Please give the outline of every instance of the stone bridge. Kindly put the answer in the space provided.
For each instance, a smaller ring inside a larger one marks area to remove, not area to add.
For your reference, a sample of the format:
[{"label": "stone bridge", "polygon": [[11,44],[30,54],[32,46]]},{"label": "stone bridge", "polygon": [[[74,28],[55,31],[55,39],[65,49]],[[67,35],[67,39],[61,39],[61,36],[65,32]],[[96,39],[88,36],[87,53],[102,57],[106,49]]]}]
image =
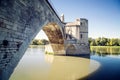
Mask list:
[{"label": "stone bridge", "polygon": [[[74,38],[72,41],[73,37],[70,41],[69,37],[71,38],[66,32],[65,26],[68,25],[64,22],[62,22],[58,15],[57,15],[55,11],[47,0],[0,0],[0,80],[8,80],[14,69],[25,52],[31,42],[40,30],[43,29],[46,34],[48,37],[52,47],[54,53],[56,53],[60,52],[66,54],[64,53],[70,54],[68,53],[82,54],[88,54],[89,52],[89,48],[88,43],[87,43],[83,45],[83,47],[80,45],[82,44],[79,40]],[[47,46],[46,51],[50,51]],[[89,33],[83,32],[84,33],[88,34]],[[78,41],[79,42],[75,41],[78,40]],[[68,37],[66,37],[67,35]],[[86,41],[88,42],[88,40]],[[81,52],[80,50],[81,48]]]}]

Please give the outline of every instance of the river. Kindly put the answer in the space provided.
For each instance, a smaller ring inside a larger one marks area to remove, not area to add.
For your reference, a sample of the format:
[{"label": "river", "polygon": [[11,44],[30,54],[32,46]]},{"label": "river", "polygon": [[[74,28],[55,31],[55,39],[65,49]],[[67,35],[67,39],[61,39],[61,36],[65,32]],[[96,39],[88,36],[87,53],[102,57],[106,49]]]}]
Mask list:
[{"label": "river", "polygon": [[[119,53],[114,54],[115,55],[106,53],[108,52],[102,54],[102,52],[98,52],[98,50],[94,48],[92,49],[90,58],[77,57],[69,56],[61,56],[55,55],[57,56],[49,55],[45,54],[44,49],[44,47],[40,47],[38,48],[28,48],[24,55],[18,64],[10,78],[10,80],[120,80],[120,76],[119,78],[120,72],[120,54],[118,51],[120,51],[119,49],[117,52]],[[104,49],[103,51],[105,51]],[[109,51],[108,49],[107,51]],[[117,50],[113,50],[115,51]]]}]

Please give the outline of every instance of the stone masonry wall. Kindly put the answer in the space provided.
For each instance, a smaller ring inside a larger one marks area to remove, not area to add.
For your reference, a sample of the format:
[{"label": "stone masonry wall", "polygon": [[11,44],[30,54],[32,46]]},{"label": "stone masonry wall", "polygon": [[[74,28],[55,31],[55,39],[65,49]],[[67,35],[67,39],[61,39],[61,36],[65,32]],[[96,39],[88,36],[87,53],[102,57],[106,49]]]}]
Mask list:
[{"label": "stone masonry wall", "polygon": [[0,0],[0,80],[8,80],[8,79],[16,66],[26,50],[31,41],[36,35],[42,27],[51,22],[55,22],[60,26],[62,26],[60,29],[63,30],[63,26],[63,25],[58,17],[54,11],[49,4],[47,0]]}]

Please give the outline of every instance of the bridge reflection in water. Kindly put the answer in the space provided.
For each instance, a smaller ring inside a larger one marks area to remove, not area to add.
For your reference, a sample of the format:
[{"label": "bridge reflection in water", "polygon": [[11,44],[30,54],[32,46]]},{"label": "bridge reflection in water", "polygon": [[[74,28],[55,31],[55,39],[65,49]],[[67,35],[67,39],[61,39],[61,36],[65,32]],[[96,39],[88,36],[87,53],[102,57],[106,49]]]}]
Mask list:
[{"label": "bridge reflection in water", "polygon": [[94,72],[99,68],[100,64],[97,62],[96,61],[85,58],[80,57],[62,56],[56,56],[44,54],[44,52],[43,48],[28,48],[25,54],[19,63],[15,70],[11,76],[10,80],[74,80],[83,78],[89,75]]}]

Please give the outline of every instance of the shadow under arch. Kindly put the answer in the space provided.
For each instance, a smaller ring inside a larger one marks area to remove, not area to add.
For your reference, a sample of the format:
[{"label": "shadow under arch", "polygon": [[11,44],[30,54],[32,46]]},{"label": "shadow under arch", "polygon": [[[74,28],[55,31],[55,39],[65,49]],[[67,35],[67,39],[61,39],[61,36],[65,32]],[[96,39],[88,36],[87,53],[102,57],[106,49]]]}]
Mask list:
[{"label": "shadow under arch", "polygon": [[76,49],[75,45],[73,44],[68,44],[66,47],[66,55],[75,53]]},{"label": "shadow under arch", "polygon": [[[46,50],[45,48],[45,52],[49,53],[58,54],[64,54],[65,53],[64,42],[65,41],[64,34],[64,29],[63,31],[62,27],[60,27],[57,23],[53,22],[49,22],[51,23],[48,23],[44,26],[42,28],[45,33],[47,36],[49,40],[50,44],[45,46]],[[52,48],[49,48],[50,47]]]}]

